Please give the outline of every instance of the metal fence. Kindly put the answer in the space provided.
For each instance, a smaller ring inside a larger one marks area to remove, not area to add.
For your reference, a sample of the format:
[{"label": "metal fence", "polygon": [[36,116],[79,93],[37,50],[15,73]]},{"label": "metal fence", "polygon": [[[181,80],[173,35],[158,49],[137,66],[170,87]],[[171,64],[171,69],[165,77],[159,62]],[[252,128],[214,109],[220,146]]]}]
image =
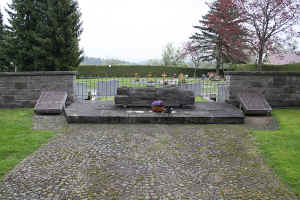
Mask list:
[{"label": "metal fence", "polygon": [[195,96],[200,96],[209,99],[214,96],[218,101],[225,101],[228,97],[228,83],[224,80],[213,80],[198,78],[187,78],[185,79],[169,78],[164,79],[162,78],[116,78],[78,77],[76,81],[76,96],[78,100],[84,100],[89,99],[89,95],[93,100],[112,100],[114,96],[116,96],[118,87],[178,87],[187,90],[193,91]]}]

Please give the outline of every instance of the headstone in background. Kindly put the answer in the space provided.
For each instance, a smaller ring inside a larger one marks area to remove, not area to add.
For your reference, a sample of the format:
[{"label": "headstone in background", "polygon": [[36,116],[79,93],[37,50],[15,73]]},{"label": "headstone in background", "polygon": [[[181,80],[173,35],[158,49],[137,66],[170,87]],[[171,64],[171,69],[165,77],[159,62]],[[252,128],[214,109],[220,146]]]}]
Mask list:
[{"label": "headstone in background", "polygon": [[117,93],[117,88],[119,87],[120,83],[120,81],[118,80],[110,80],[106,81],[98,81],[96,85],[97,89],[95,90],[97,91],[96,95],[98,96],[102,96],[106,97],[111,96],[115,96]]},{"label": "headstone in background", "polygon": [[218,86],[217,101],[218,102],[222,103],[226,102],[229,98],[229,90],[228,85],[223,84],[219,84]]},{"label": "headstone in background", "polygon": [[88,88],[86,83],[78,82],[77,81],[76,86],[75,94],[78,99],[83,100],[87,98],[88,96],[89,88]]}]

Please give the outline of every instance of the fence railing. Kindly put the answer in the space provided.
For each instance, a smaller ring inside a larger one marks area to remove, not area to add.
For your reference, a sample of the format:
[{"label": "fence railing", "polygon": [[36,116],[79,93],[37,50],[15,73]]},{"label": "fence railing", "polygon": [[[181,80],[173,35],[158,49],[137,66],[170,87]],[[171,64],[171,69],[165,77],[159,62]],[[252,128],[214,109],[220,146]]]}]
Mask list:
[{"label": "fence railing", "polygon": [[193,91],[195,96],[200,96],[208,99],[213,96],[220,101],[225,101],[228,95],[226,94],[228,93],[227,89],[228,83],[224,80],[213,80],[198,78],[187,78],[183,79],[171,78],[116,78],[108,77],[104,78],[86,77],[78,77],[76,81],[76,96],[78,100],[85,100],[90,98],[93,100],[111,100],[116,95],[118,87],[178,87],[187,90]]}]

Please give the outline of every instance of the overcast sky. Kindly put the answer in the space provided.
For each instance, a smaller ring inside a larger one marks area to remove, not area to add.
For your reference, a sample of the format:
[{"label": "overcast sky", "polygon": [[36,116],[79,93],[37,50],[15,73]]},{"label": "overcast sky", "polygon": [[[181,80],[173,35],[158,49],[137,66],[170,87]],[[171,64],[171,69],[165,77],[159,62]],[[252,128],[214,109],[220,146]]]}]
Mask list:
[{"label": "overcast sky", "polygon": [[[115,58],[124,59],[130,61],[138,61],[161,57],[163,47],[170,41],[178,46],[188,39],[190,35],[195,31],[192,26],[197,24],[202,15],[207,12],[207,8],[203,0],[119,0],[79,0],[79,4],[82,14],[82,18],[84,31],[82,35],[80,44],[84,51],[86,56],[106,58]],[[4,8],[10,0],[0,0],[0,6],[4,15]]]}]

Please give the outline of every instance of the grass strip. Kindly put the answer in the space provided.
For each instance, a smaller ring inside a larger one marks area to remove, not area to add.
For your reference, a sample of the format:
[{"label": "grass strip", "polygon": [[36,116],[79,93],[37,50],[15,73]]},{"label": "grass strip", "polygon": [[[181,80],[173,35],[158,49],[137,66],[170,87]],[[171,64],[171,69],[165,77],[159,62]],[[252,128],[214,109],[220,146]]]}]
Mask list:
[{"label": "grass strip", "polygon": [[281,179],[285,183],[295,192],[298,197],[300,197],[300,131],[300,109],[277,109],[273,111],[273,113],[279,122],[280,126],[279,130],[273,131],[253,131],[253,134],[258,145],[267,159],[269,165],[274,169],[276,173]]},{"label": "grass strip", "polygon": [[41,131],[33,130],[33,125],[32,121],[33,111],[32,109],[0,109],[0,173],[0,181],[6,173],[17,165],[21,161],[26,157],[35,151],[43,144],[47,143],[48,140],[57,134],[53,131]]}]

